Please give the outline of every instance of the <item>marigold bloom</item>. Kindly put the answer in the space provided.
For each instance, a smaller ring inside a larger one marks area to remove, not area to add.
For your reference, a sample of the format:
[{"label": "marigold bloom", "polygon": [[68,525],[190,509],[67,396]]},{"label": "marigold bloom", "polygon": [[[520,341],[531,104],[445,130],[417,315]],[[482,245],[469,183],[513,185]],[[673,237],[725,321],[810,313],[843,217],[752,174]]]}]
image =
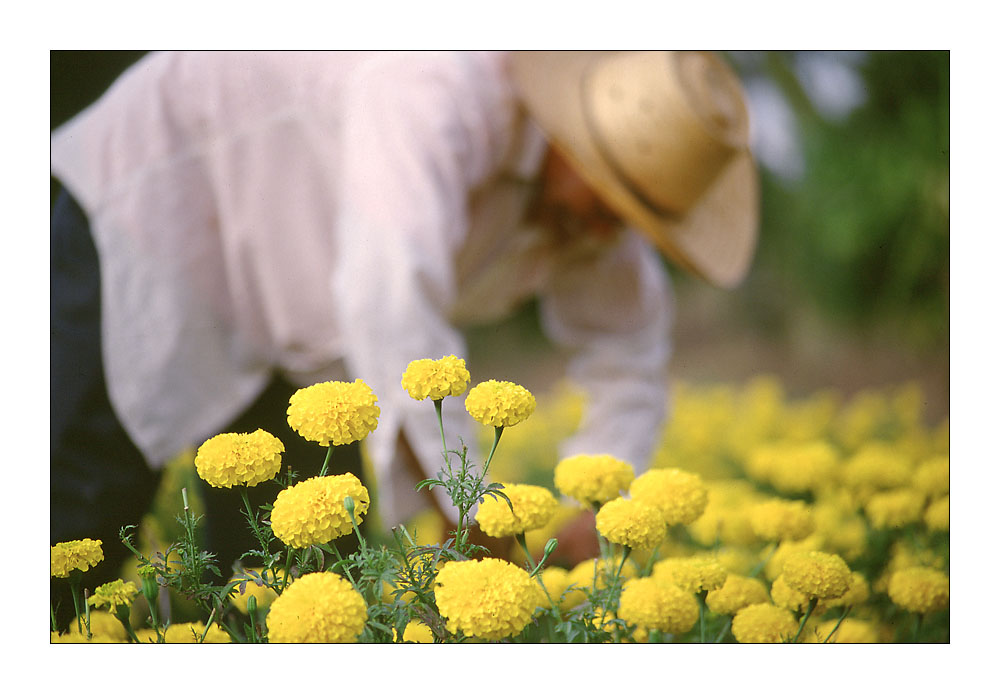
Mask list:
[{"label": "marigold bloom", "polygon": [[339,475],[319,477],[307,479],[281,491],[277,496],[271,512],[271,525],[275,536],[287,545],[298,548],[324,543],[353,532],[350,516],[344,506],[344,499],[349,496],[355,501],[354,516],[359,526],[369,506],[369,492],[352,472]]},{"label": "marigold bloom", "polygon": [[918,465],[914,473],[912,481],[913,486],[930,497],[937,497],[948,494],[950,490],[950,471],[949,456],[941,455],[929,459]]},{"label": "marigold bloom", "polygon": [[889,579],[888,594],[893,603],[911,612],[926,613],[944,610],[948,607],[950,592],[949,577],[941,571],[926,567],[911,567],[894,572]]},{"label": "marigold bloom", "polygon": [[622,491],[628,489],[634,478],[634,470],[631,465],[610,455],[590,455],[582,454],[565,458],[558,463],[554,472],[554,483],[559,492],[586,505],[602,504],[619,496]]},{"label": "marigold bloom", "polygon": [[[810,601],[810,597],[789,585],[783,573],[777,577],[772,583],[770,593],[773,603],[778,606],[786,608],[794,612],[805,612]],[[826,608],[820,601],[814,609],[814,614],[821,614]]]},{"label": "marigold bloom", "polygon": [[871,590],[867,580],[864,575],[856,571],[852,571],[850,578],[850,584],[848,590],[841,597],[822,601],[827,607],[851,606],[856,606],[868,601],[871,594]]},{"label": "marigold bloom", "polygon": [[666,537],[666,527],[661,512],[655,506],[636,499],[627,499],[619,497],[604,504],[596,515],[595,521],[598,532],[610,541],[633,548],[650,549],[659,545]]},{"label": "marigold bloom", "polygon": [[348,444],[366,438],[377,426],[380,410],[376,403],[378,399],[369,386],[360,379],[356,379],[353,383],[337,381],[322,382],[298,390],[291,396],[287,413],[289,425],[304,438],[324,446]]},{"label": "marigold bloom", "polygon": [[139,590],[134,582],[125,582],[121,578],[97,587],[92,596],[88,598],[88,603],[95,608],[106,607],[109,611],[113,611],[120,606],[130,606]]},{"label": "marigold bloom", "polygon": [[803,443],[785,444],[777,453],[772,463],[767,480],[779,491],[790,494],[794,494],[821,489],[833,479],[838,463],[837,453],[830,444],[822,440],[816,440]]},{"label": "marigold bloom", "polygon": [[865,513],[874,528],[901,528],[909,524],[918,522],[921,518],[924,509],[925,499],[924,493],[913,489],[904,488],[885,492],[875,493],[870,497],[865,505]]},{"label": "marigold bloom", "polygon": [[926,510],[924,514],[924,522],[929,530],[938,531],[948,531],[950,526],[950,494],[945,496],[931,503]]},{"label": "marigold bloom", "polygon": [[659,508],[662,512],[666,523],[670,525],[685,525],[693,522],[701,516],[708,503],[708,489],[699,475],[676,468],[658,469],[648,470],[636,478],[629,487],[629,493],[632,498],[647,502]]},{"label": "marigold bloom", "polygon": [[905,453],[882,442],[867,443],[845,462],[841,469],[841,478],[845,486],[853,490],[859,499],[864,501],[873,493],[879,490],[894,488],[908,484],[913,471],[912,462]]},{"label": "marigold bloom", "polygon": [[812,628],[806,627],[803,641],[807,643],[840,643],[873,644],[879,642],[877,631],[871,623],[862,619],[846,618],[837,626],[838,620],[834,619],[825,621]]},{"label": "marigold bloom", "polygon": [[266,619],[269,643],[354,643],[363,630],[367,617],[367,607],[363,598],[346,579],[337,574],[326,572],[305,574],[288,586],[271,606]]},{"label": "marigold bloom", "polygon": [[410,362],[402,375],[401,384],[413,400],[441,400],[448,396],[460,396],[465,392],[471,377],[466,367],[465,360],[451,355],[437,360],[427,359],[420,359]]},{"label": "marigold bloom", "polygon": [[852,585],[851,570],[840,556],[818,551],[810,551],[789,556],[784,562],[782,574],[790,587],[803,593],[810,598],[837,598],[843,596]]},{"label": "marigold bloom", "polygon": [[200,446],[195,456],[195,466],[199,476],[213,487],[228,488],[238,485],[255,486],[260,483],[274,478],[280,470],[281,456],[285,449],[281,441],[261,428],[251,433],[223,433],[209,439]]},{"label": "marigold bloom", "polygon": [[528,390],[516,384],[505,381],[491,380],[476,385],[470,390],[465,402],[466,409],[473,418],[485,425],[496,427],[511,427],[527,419],[535,410],[536,400]]},{"label": "marigold bloom", "polygon": [[760,603],[747,606],[736,613],[732,621],[731,630],[734,637],[739,643],[779,643],[790,640],[798,630],[798,622],[788,609],[767,603]]},{"label": "marigold bloom", "polygon": [[708,608],[717,614],[732,615],[747,606],[760,603],[767,603],[770,599],[767,588],[760,579],[730,573],[721,587],[708,591],[705,600]]},{"label": "marigold bloom", "polygon": [[405,628],[403,634],[403,641],[407,643],[423,643],[427,644],[434,643],[434,639],[432,631],[429,626],[421,622],[415,621],[410,621]]},{"label": "marigold bloom", "polygon": [[750,523],[753,530],[761,539],[773,541],[784,540],[802,540],[811,534],[816,528],[808,506],[804,502],[781,499],[772,499],[756,505],[750,509],[749,516]]},{"label": "marigold bloom", "polygon": [[524,570],[502,559],[484,558],[475,560],[447,562],[439,571],[435,591],[436,603],[449,631],[455,635],[460,631],[467,636],[490,640],[499,640],[517,635],[527,626],[534,611],[545,602],[545,596],[537,582]]},{"label": "marigold bloom", "polygon": [[62,542],[50,547],[51,577],[67,578],[72,570],[77,570],[84,572],[97,565],[104,558],[101,540],[87,539]]},{"label": "marigold bloom", "polygon": [[522,484],[505,484],[502,491],[510,500],[511,506],[502,498],[487,497],[480,505],[475,518],[482,531],[492,537],[503,537],[516,535],[545,526],[555,513],[558,507],[558,501],[549,490],[541,486]]},{"label": "marigold bloom", "polygon": [[582,603],[586,598],[585,592],[578,589],[571,589],[573,582],[570,577],[569,571],[561,567],[551,566],[544,569],[541,574],[542,581],[548,593],[556,604],[564,611]]},{"label": "marigold bloom", "polygon": [[664,583],[648,577],[630,579],[624,585],[621,595],[618,616],[628,624],[646,630],[657,629],[665,633],[682,634],[689,631],[699,619],[699,606],[693,594],[669,583]]},{"label": "marigold bloom", "polygon": [[653,567],[652,577],[659,581],[671,583],[685,590],[695,593],[717,589],[724,585],[727,575],[726,571],[718,561],[711,557],[695,556],[693,557],[673,557],[658,561]]}]

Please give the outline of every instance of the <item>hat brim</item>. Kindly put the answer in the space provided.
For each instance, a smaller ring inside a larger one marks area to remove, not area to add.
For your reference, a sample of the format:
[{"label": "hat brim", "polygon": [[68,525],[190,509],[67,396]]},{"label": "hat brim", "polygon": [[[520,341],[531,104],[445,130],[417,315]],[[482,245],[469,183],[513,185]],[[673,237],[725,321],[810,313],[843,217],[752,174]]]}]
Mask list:
[{"label": "hat brim", "polygon": [[511,65],[515,84],[528,111],[558,150],[606,203],[651,240],[674,262],[717,286],[730,289],[742,282],[748,272],[757,244],[759,211],[759,184],[756,166],[748,150],[737,152],[697,202],[682,217],[667,216],[649,207],[628,188],[601,154],[588,128],[584,112],[582,87],[585,75],[593,63],[608,53],[600,51],[533,51],[513,53]]}]

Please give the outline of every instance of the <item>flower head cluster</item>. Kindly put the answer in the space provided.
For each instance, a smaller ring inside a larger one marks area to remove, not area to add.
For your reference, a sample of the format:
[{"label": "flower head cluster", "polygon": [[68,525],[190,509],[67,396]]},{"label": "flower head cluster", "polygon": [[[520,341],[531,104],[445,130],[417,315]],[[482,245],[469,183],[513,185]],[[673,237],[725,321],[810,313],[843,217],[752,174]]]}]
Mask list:
[{"label": "flower head cluster", "polygon": [[511,507],[502,498],[488,497],[481,504],[475,517],[482,531],[492,537],[505,537],[519,534],[545,526],[552,518],[558,507],[558,502],[549,490],[540,486],[524,484],[506,484],[502,491],[510,499]]},{"label": "flower head cluster", "polygon": [[496,427],[511,427],[527,419],[535,410],[536,400],[528,390],[516,384],[505,381],[491,380],[476,385],[470,390],[465,401],[466,409],[473,418],[485,425]]},{"label": "flower head cluster", "polygon": [[535,609],[541,606],[545,599],[542,590],[526,571],[504,560],[495,558],[485,558],[475,560],[447,562],[439,571],[435,591],[436,603],[449,631],[454,634],[460,631],[467,636],[489,640],[503,639],[517,635],[527,626]]},{"label": "flower head cluster", "polygon": [[92,596],[88,598],[88,603],[92,606],[98,608],[106,607],[109,611],[113,611],[120,606],[129,606],[140,591],[134,582],[126,582],[121,579],[117,580],[98,586]]},{"label": "flower head cluster", "polygon": [[[129,639],[122,622],[109,612],[101,611],[90,611],[90,627],[92,638],[90,642],[115,643],[126,643]],[[70,634],[81,635],[76,619],[70,622]],[[84,641],[87,639],[83,633]]]},{"label": "flower head cluster", "polygon": [[792,494],[818,490],[832,480],[837,467],[838,460],[836,452],[830,444],[822,440],[814,440],[806,442],[785,442],[759,447],[753,451],[747,461],[748,471],[756,478],[769,483],[779,491]]},{"label": "flower head cluster", "polygon": [[305,439],[317,442],[323,446],[347,444],[364,439],[377,427],[380,410],[376,404],[377,397],[366,383],[358,379],[352,382],[329,381],[315,384],[298,390],[291,396],[287,413],[289,425]]},{"label": "flower head cluster", "polygon": [[620,544],[631,548],[650,549],[662,543],[666,535],[666,526],[659,508],[640,500],[619,497],[604,504],[596,515],[596,528],[599,533],[611,542]]},{"label": "flower head cluster", "polygon": [[950,470],[949,457],[945,455],[940,455],[925,461],[917,467],[914,473],[912,482],[914,487],[931,497],[936,497],[949,494],[950,488]]},{"label": "flower head cluster", "polygon": [[908,488],[902,488],[889,491],[876,493],[870,497],[865,505],[865,513],[873,528],[901,528],[909,524],[918,522],[921,518],[924,509],[925,499],[923,492]]},{"label": "flower head cluster", "polygon": [[733,618],[731,628],[734,638],[740,643],[780,643],[791,639],[796,633],[798,626],[796,619],[788,609],[767,603],[759,603],[745,607],[736,613]]},{"label": "flower head cluster", "polygon": [[621,595],[618,616],[629,624],[648,630],[657,629],[665,633],[680,634],[688,632],[698,620],[699,614],[698,603],[692,594],[672,584],[660,582],[652,578],[635,578],[626,582]]},{"label": "flower head cluster", "polygon": [[723,566],[714,558],[703,556],[694,556],[690,557],[677,557],[661,560],[654,564],[652,575],[656,580],[673,584],[685,590],[695,593],[714,590],[720,588],[725,584],[727,573]]},{"label": "flower head cluster", "polygon": [[750,524],[754,531],[761,539],[773,541],[782,540],[801,540],[810,535],[815,529],[815,524],[808,507],[804,502],[782,499],[772,499],[756,505],[750,509],[749,516]]},{"label": "flower head cluster", "polygon": [[897,605],[911,612],[926,613],[944,610],[948,606],[950,594],[950,583],[947,575],[936,569],[925,567],[911,567],[894,572],[890,578],[888,588],[889,598]]},{"label": "flower head cluster", "polygon": [[353,528],[350,515],[343,503],[348,496],[353,499],[355,521],[360,524],[370,502],[368,491],[356,476],[350,473],[340,475],[317,477],[307,479],[279,492],[271,512],[271,526],[276,537],[289,546],[299,548],[325,543],[352,532]]},{"label": "flower head cluster", "polygon": [[363,630],[367,617],[367,607],[363,598],[346,579],[337,574],[326,572],[306,574],[288,586],[271,606],[266,619],[269,643],[354,643]]},{"label": "flower head cluster", "polygon": [[195,466],[200,477],[213,487],[228,488],[238,485],[254,486],[262,482],[273,479],[280,470],[281,456],[285,449],[281,441],[261,428],[251,433],[223,433],[209,439],[200,446],[195,457]]},{"label": "flower head cluster", "polygon": [[104,558],[101,540],[94,540],[86,539],[62,542],[50,547],[51,576],[62,578],[68,577],[71,571],[76,570],[84,572],[97,565]]},{"label": "flower head cluster", "polygon": [[950,526],[950,495],[946,495],[928,505],[923,517],[924,522],[928,529],[934,531],[948,531]]},{"label": "flower head cluster", "polygon": [[789,586],[811,598],[825,599],[838,598],[844,595],[852,585],[851,571],[845,561],[837,555],[818,551],[811,551],[791,555],[784,562],[782,574]]},{"label": "flower head cluster", "polygon": [[630,497],[655,505],[662,511],[665,522],[669,525],[685,525],[693,522],[701,516],[708,504],[708,490],[699,475],[676,468],[654,468],[647,471],[637,477],[629,486]]},{"label": "flower head cluster", "polygon": [[708,591],[705,601],[708,608],[717,614],[732,615],[747,606],[760,603],[767,603],[770,598],[766,587],[760,579],[735,574],[728,574],[722,587]]},{"label": "flower head cluster", "polygon": [[[783,573],[777,577],[772,583],[770,592],[773,604],[796,612],[805,612],[811,599],[807,595],[789,585]],[[814,614],[822,614],[828,609],[824,601],[819,601],[814,610]]]},{"label": "flower head cluster", "polygon": [[554,482],[558,491],[586,505],[602,504],[619,496],[622,491],[628,489],[634,478],[634,470],[631,465],[610,455],[590,455],[582,454],[565,458],[558,463],[554,472]]},{"label": "flower head cluster", "polygon": [[463,359],[450,355],[437,360],[421,359],[410,362],[402,376],[401,385],[414,400],[441,400],[448,396],[459,396],[464,393],[470,380],[470,376]]}]

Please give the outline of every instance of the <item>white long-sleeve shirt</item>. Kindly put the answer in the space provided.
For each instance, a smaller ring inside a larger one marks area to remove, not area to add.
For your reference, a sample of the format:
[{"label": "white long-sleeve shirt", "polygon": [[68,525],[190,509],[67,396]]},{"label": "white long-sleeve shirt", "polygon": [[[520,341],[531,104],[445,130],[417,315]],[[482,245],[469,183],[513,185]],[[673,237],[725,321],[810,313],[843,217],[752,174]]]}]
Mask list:
[{"label": "white long-sleeve shirt", "polygon": [[[574,349],[568,375],[587,392],[589,404],[580,432],[564,444],[561,453],[611,453],[644,470],[663,416],[672,301],[668,279],[654,250],[636,232],[623,232],[613,242],[565,241],[520,223],[545,149],[544,137],[517,105],[502,53],[209,53],[152,54],[128,70],[98,102],[52,135],[52,172],[73,193],[89,217],[99,257],[102,286],[102,338],[109,396],[122,424],[153,467],[220,431],[256,398],[277,368],[300,386],[324,380],[361,378],[375,390],[381,411],[378,427],[365,442],[377,476],[381,519],[391,526],[424,505],[397,448],[401,431],[416,453],[425,476],[434,477],[443,458],[433,405],[411,400],[399,383],[410,360],[465,354],[462,325],[501,318],[530,296],[539,296],[543,328],[556,343]],[[476,424],[451,397],[444,407],[446,433],[472,443]]]}]

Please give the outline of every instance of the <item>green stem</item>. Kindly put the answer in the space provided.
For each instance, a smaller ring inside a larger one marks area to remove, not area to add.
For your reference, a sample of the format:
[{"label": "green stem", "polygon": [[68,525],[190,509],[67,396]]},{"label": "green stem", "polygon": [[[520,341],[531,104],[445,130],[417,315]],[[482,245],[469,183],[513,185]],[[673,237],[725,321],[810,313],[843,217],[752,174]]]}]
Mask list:
[{"label": "green stem", "polygon": [[705,603],[705,592],[703,591],[696,594],[699,606],[700,643],[706,643],[706,635],[705,612],[706,608]]},{"label": "green stem", "polygon": [[919,643],[919,635],[922,624],[922,619],[923,615],[920,613],[916,613],[915,618],[913,634],[913,643]]},{"label": "green stem", "polygon": [[319,473],[319,476],[322,477],[326,475],[332,456],[333,450],[333,445],[329,445],[323,464]]},{"label": "green stem", "polygon": [[531,569],[530,576],[536,578],[551,606],[557,615],[558,609],[542,580],[539,570],[542,566],[541,561],[539,564],[535,564],[527,545],[526,541],[525,534],[522,532],[515,535],[517,541],[526,555],[528,565]]},{"label": "green stem", "polygon": [[74,609],[77,621],[78,632],[83,633],[82,621],[81,618],[79,600],[79,595],[80,575],[78,569],[73,569],[70,573],[69,578]]},{"label": "green stem", "polygon": [[851,609],[851,606],[847,606],[842,612],[840,617],[832,630],[824,640],[823,643],[827,643],[834,635],[839,628],[841,624],[844,620]]},{"label": "green stem", "polygon": [[58,630],[53,606],[50,601],[50,613],[51,627],[51,631],[58,633]]},{"label": "green stem", "polygon": [[776,542],[771,543],[769,552],[756,566],[748,575],[749,577],[754,578],[763,570],[768,562],[776,551],[778,546]]},{"label": "green stem", "polygon": [[809,602],[806,610],[801,619],[798,630],[793,638],[792,643],[797,643],[800,636],[808,619],[811,615],[818,603],[818,598],[812,598]]},{"label": "green stem", "polygon": [[442,411],[443,399],[439,399],[433,401],[438,421],[442,444],[442,450],[446,463],[448,462],[447,447],[443,424],[443,418]]},{"label": "green stem", "polygon": [[252,509],[248,495],[248,491],[246,486],[241,486],[240,490],[251,528],[255,536],[260,544],[262,549],[265,553],[269,553],[268,545],[258,524],[256,514]]},{"label": "green stem", "polygon": [[495,428],[495,435],[493,444],[482,471],[480,479],[485,479],[486,475],[504,429],[503,425]]},{"label": "green stem", "polygon": [[730,617],[726,622],[719,634],[716,638],[714,642],[720,644],[729,631],[732,621]]},{"label": "green stem", "polygon": [[343,563],[344,565],[343,569],[346,576],[354,588],[360,593],[360,589],[354,580],[349,568],[343,558],[334,540],[329,543],[329,545],[334,551],[337,557],[339,563]]}]

